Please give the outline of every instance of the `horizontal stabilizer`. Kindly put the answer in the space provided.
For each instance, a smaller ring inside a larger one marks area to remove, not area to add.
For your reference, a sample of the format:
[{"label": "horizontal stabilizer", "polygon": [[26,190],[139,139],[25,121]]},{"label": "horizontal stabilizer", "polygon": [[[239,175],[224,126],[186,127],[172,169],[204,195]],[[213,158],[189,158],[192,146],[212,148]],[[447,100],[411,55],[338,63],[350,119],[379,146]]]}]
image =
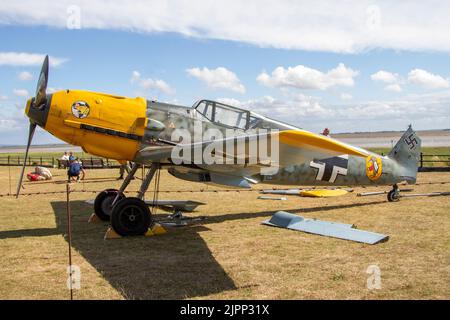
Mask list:
[{"label": "horizontal stabilizer", "polygon": [[356,229],[354,225],[334,222],[330,222],[305,218],[297,215],[282,211],[279,211],[274,214],[270,220],[263,221],[262,223],[266,225],[290,229],[318,235],[326,236],[363,243],[372,244],[387,241],[389,237],[382,234]]}]

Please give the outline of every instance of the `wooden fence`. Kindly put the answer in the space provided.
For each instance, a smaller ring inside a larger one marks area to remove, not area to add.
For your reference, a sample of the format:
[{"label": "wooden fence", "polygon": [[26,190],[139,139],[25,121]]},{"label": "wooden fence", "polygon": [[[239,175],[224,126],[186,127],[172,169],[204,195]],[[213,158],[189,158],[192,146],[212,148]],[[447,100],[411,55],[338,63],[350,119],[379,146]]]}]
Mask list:
[{"label": "wooden fence", "polygon": [[[116,168],[121,165],[115,160],[108,159],[96,157],[89,157],[87,158],[83,158],[81,159],[87,168]],[[26,166],[31,166],[35,163],[40,166],[52,168],[56,168],[61,167],[59,158],[53,157],[46,157],[36,156],[30,155],[27,160]],[[9,156],[0,156],[0,166],[22,166],[24,161],[24,156],[21,155],[17,156]]]},{"label": "wooden fence", "polygon": [[[450,155],[426,154],[421,153],[418,162],[419,171],[439,171],[440,168],[444,171],[450,170]],[[86,167],[93,168],[118,168],[120,165],[117,161],[98,157],[91,157],[89,158],[83,158],[83,163],[87,163]],[[41,166],[55,168],[60,167],[59,159],[55,157],[40,157],[31,155],[28,159],[26,166],[32,166],[34,162]],[[0,156],[0,166],[23,166],[24,156],[9,156]]]},{"label": "wooden fence", "polygon": [[422,172],[439,171],[450,171],[450,155],[434,154],[427,154],[421,153],[419,158],[418,165],[418,171]]}]

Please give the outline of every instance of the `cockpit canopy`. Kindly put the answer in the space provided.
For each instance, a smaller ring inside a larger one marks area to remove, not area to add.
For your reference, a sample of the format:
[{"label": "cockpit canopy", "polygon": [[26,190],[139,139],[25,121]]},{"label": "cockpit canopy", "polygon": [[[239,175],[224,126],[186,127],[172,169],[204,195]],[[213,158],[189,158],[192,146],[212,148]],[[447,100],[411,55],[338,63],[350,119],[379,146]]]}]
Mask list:
[{"label": "cockpit canopy", "polygon": [[217,102],[208,100],[201,100],[194,105],[194,108],[204,117],[210,121],[217,124],[222,126],[231,128],[236,129],[246,130],[255,126],[261,119],[253,115],[247,110],[242,109]]}]

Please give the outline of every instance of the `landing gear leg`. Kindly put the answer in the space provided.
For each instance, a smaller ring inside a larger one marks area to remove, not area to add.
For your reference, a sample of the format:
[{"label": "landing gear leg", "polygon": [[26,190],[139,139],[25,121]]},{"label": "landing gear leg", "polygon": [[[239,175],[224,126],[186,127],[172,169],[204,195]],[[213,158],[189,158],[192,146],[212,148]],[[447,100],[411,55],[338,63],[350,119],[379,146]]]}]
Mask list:
[{"label": "landing gear leg", "polygon": [[94,211],[98,218],[103,221],[110,221],[111,213],[113,208],[117,202],[125,198],[124,192],[126,188],[130,182],[133,178],[138,168],[138,164],[134,164],[134,165],[130,172],[127,176],[119,190],[115,189],[107,189],[99,193],[96,198],[94,202]]},{"label": "landing gear leg", "polygon": [[393,187],[393,189],[388,193],[387,198],[389,202],[395,202],[400,200],[400,193],[397,184],[394,184]]},{"label": "landing gear leg", "polygon": [[138,190],[137,198],[141,199],[142,200],[144,195],[148,188],[157,170],[160,166],[159,167],[159,163],[152,163],[150,170],[147,174],[142,183],[139,192]]},{"label": "landing gear leg", "polygon": [[123,182],[119,190],[117,195],[114,199],[111,205],[112,207],[116,204],[119,199],[120,201],[120,195],[123,195],[125,190],[133,178],[139,166],[137,163],[134,163],[132,168]]},{"label": "landing gear leg", "polygon": [[[139,191],[136,197],[125,198],[119,201],[113,208],[111,215],[111,225],[115,232],[122,236],[127,236],[144,235],[153,223],[150,210],[146,203],[142,199],[150,184],[156,172],[159,167],[159,163],[152,163],[150,170],[147,174],[142,183]],[[133,172],[134,166],[130,173]]]}]

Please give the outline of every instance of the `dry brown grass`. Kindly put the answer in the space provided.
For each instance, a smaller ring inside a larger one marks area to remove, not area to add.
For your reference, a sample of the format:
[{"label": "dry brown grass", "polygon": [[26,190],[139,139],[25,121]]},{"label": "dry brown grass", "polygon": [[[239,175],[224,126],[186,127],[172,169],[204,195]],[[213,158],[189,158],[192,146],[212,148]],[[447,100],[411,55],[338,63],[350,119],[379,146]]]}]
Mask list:
[{"label": "dry brown grass", "polygon": [[[291,197],[286,201],[257,200],[258,192],[227,192],[161,193],[160,198],[201,200],[208,203],[190,216],[204,215],[208,217],[203,225],[172,230],[167,234],[150,238],[131,238],[104,241],[103,236],[107,228],[106,224],[88,225],[87,220],[93,209],[83,201],[94,197],[95,193],[75,193],[71,194],[73,219],[73,260],[82,270],[82,289],[75,292],[75,299],[164,299],[168,298],[245,299],[346,299],[350,298],[363,299],[450,299],[450,197],[439,197],[404,199],[397,203],[388,203],[383,196],[356,198],[356,192],[376,190],[357,188],[354,193],[338,198],[320,199]],[[1,197],[0,226],[0,299],[67,299],[70,295],[66,288],[67,244],[66,238],[65,194],[23,196],[17,200],[11,197]],[[259,224],[277,210],[285,210],[309,217],[355,224],[360,228],[391,235],[388,242],[372,246],[265,226]],[[88,178],[96,179],[73,185],[75,190],[100,190],[110,187],[118,187],[120,182],[113,180],[117,175],[117,170],[88,171]],[[162,171],[161,190],[223,190],[215,187],[178,180]],[[64,191],[64,170],[55,170],[55,180],[49,183],[26,183],[24,192]],[[366,289],[366,268],[376,263],[382,271],[382,290],[371,290]],[[450,173],[426,173],[419,176],[418,183],[444,181],[450,182]],[[414,192],[450,191],[450,184],[422,184],[414,187]],[[0,167],[0,194],[9,193],[8,168]],[[19,169],[11,168],[14,191]],[[139,181],[133,181],[130,189],[137,190]]]}]

